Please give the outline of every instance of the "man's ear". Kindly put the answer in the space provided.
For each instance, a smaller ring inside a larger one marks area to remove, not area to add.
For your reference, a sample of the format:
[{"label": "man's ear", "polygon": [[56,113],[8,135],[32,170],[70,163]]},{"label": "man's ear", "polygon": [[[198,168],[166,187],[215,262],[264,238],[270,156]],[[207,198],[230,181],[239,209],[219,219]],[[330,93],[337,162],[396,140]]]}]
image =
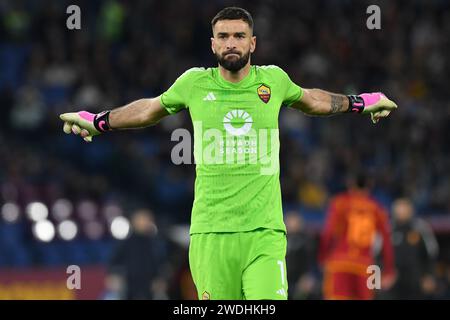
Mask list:
[{"label": "man's ear", "polygon": [[251,40],[250,51],[252,54],[255,51],[256,47],[256,36],[252,36]]},{"label": "man's ear", "polygon": [[211,39],[211,49],[214,54],[215,54],[214,43],[214,38],[213,37],[209,38]]}]

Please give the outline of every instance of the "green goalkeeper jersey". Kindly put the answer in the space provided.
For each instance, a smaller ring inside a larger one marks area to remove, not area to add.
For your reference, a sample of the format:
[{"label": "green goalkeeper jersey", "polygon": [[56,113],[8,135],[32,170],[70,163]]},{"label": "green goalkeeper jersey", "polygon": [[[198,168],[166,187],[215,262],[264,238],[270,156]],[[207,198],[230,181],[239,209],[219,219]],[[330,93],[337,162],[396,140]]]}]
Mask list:
[{"label": "green goalkeeper jersey", "polygon": [[283,220],[281,194],[279,178],[279,151],[278,118],[281,105],[289,106],[300,99],[303,93],[302,89],[290,80],[289,76],[278,66],[252,66],[248,75],[238,83],[227,82],[221,75],[218,68],[192,68],[183,73],[168,90],[161,95],[161,103],[171,115],[185,108],[189,110],[194,129],[194,156],[196,167],[195,193],[191,219],[190,233],[227,232],[249,231],[259,228],[268,228],[286,231]]}]

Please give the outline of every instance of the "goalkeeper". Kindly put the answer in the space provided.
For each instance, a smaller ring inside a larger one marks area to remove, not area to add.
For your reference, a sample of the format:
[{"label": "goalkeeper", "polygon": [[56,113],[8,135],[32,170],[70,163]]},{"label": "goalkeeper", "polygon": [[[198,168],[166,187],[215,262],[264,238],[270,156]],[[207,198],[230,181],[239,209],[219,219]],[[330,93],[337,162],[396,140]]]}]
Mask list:
[{"label": "goalkeeper", "polygon": [[292,82],[287,74],[277,66],[251,66],[250,58],[256,47],[256,38],[253,34],[253,19],[245,9],[230,7],[222,10],[212,20],[211,48],[218,61],[218,68],[192,68],[180,76],[168,90],[157,97],[141,99],[119,108],[95,114],[84,111],[63,114],[59,117],[64,121],[64,132],[79,135],[87,142],[91,142],[94,136],[111,131],[128,128],[141,128],[157,124],[164,117],[187,109],[194,123],[194,156],[196,160],[195,198],[191,217],[189,257],[190,267],[199,299],[287,299],[287,285],[285,260],[286,248],[286,231],[283,218],[279,173],[278,117],[281,106],[294,108],[310,115],[332,115],[350,112],[370,115],[373,123],[386,116],[398,106],[381,93],[368,93],[347,96],[318,89],[305,89]]}]

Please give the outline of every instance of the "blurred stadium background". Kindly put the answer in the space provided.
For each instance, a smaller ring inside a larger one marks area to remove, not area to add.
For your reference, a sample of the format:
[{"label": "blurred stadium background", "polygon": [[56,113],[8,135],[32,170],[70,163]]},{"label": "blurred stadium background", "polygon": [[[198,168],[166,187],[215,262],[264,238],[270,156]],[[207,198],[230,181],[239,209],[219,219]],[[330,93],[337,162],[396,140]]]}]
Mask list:
[{"label": "blurred stadium background", "polygon": [[[374,195],[388,210],[396,197],[407,196],[413,201],[417,216],[430,224],[439,242],[439,254],[432,268],[437,285],[426,294],[427,298],[450,298],[450,162],[448,140],[450,136],[450,2],[445,0],[373,1],[328,0],[310,1],[253,1],[201,0],[139,1],[27,1],[0,1],[0,299],[49,298],[124,299],[129,286],[124,269],[123,247],[133,228],[131,214],[140,208],[148,208],[155,216],[151,241],[135,240],[141,251],[125,250],[130,259],[142,259],[147,249],[152,255],[146,263],[152,268],[151,279],[151,299],[195,299],[187,262],[188,228],[193,197],[194,165],[173,165],[169,152],[176,143],[169,139],[174,128],[191,128],[189,115],[185,112],[166,119],[156,127],[143,130],[114,133],[95,138],[93,144],[86,144],[79,137],[63,135],[59,113],[82,109],[95,112],[122,105],[135,99],[159,95],[185,70],[193,66],[215,66],[210,49],[210,21],[217,11],[228,5],[241,5],[253,14],[258,42],[253,64],[277,64],[286,70],[295,82],[305,87],[317,87],[344,93],[383,91],[398,103],[399,109],[388,119],[375,126],[367,119],[350,115],[327,118],[311,118],[293,110],[283,110],[280,116],[281,140],[281,179],[285,211],[302,217],[309,245],[293,260],[308,261],[301,269],[309,275],[296,298],[320,298],[320,273],[314,258],[318,236],[324,221],[328,198],[343,189],[348,168],[361,168],[374,174],[376,185]],[[82,273],[82,290],[69,291],[65,288],[68,265],[80,265]],[[379,5],[382,13],[381,30],[368,30],[366,8],[372,4]],[[81,30],[68,30],[66,8],[75,3],[81,8]]]}]

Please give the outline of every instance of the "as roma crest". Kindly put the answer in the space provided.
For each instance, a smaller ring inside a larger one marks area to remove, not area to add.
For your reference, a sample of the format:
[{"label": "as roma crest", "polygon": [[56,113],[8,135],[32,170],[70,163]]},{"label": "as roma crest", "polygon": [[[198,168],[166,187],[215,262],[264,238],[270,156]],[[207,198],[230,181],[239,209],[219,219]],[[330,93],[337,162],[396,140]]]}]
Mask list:
[{"label": "as roma crest", "polygon": [[262,84],[262,85],[258,87],[257,91],[258,95],[263,102],[267,104],[270,99],[271,95],[271,88],[266,85]]}]

